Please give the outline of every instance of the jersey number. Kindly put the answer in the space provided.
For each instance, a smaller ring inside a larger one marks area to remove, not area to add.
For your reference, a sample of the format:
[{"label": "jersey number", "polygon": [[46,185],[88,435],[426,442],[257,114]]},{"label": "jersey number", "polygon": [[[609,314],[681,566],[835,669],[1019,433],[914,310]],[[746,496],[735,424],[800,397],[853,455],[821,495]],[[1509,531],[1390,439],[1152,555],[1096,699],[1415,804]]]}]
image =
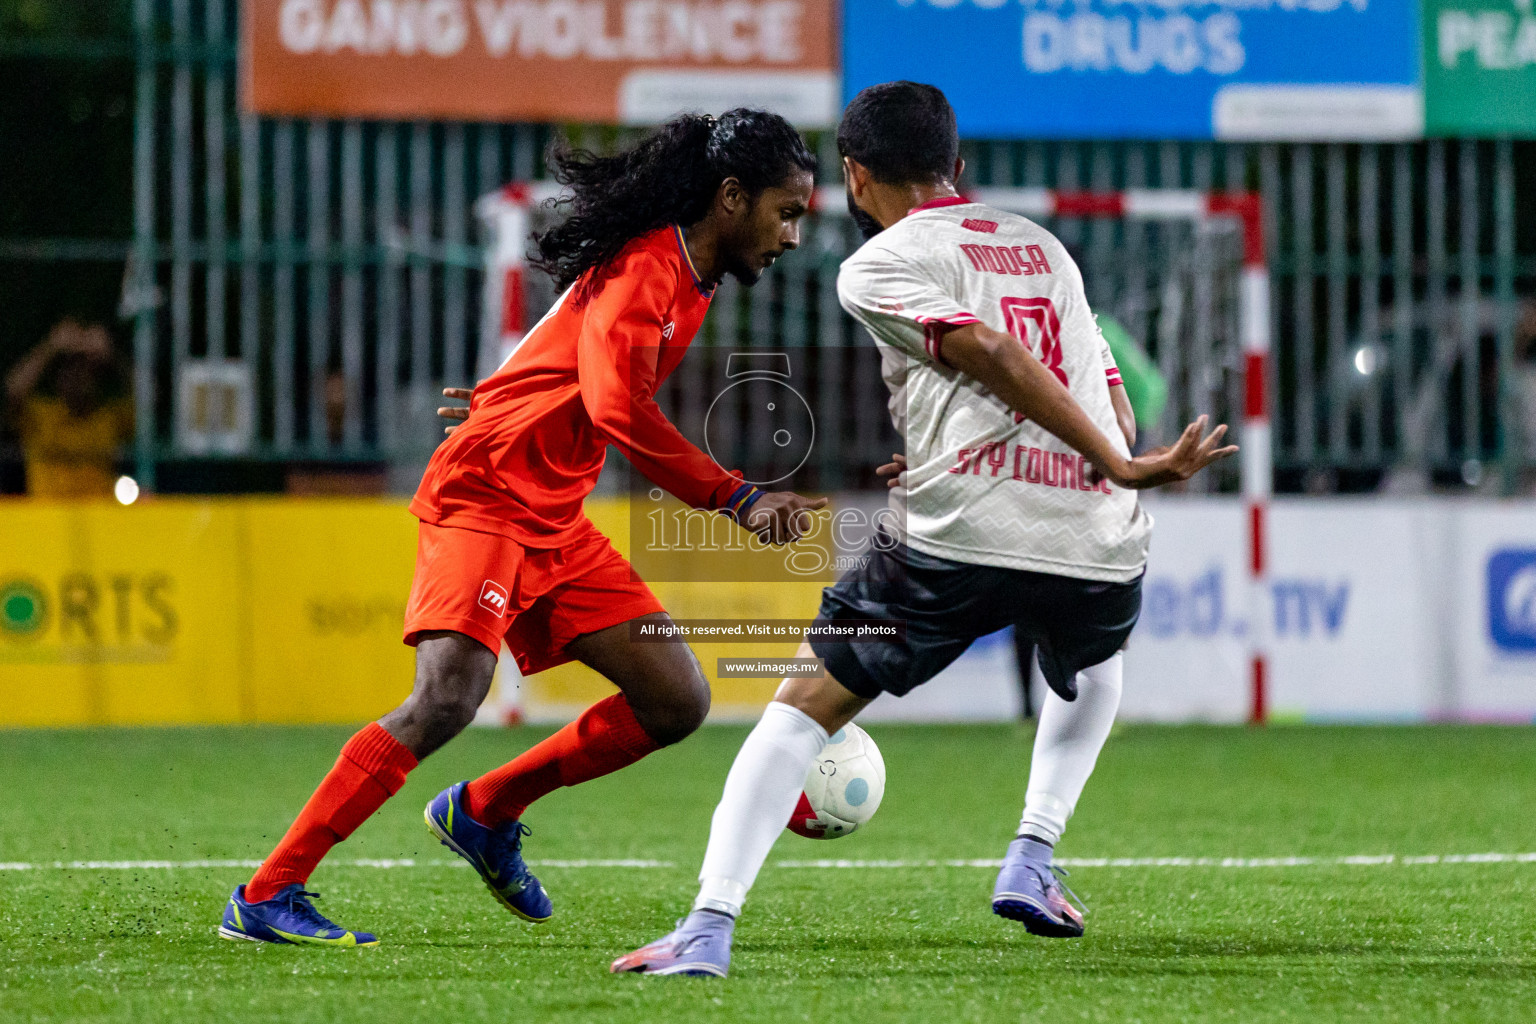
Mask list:
[{"label": "jersey number", "polygon": [[[1000,303],[1008,333],[1020,341],[1023,346],[1037,356],[1043,365],[1065,386],[1069,386],[1068,379],[1061,365],[1063,356],[1060,337],[1060,321],[1053,303],[1049,298],[1003,298]],[[1023,422],[1026,417],[1014,412],[1015,422]]]}]

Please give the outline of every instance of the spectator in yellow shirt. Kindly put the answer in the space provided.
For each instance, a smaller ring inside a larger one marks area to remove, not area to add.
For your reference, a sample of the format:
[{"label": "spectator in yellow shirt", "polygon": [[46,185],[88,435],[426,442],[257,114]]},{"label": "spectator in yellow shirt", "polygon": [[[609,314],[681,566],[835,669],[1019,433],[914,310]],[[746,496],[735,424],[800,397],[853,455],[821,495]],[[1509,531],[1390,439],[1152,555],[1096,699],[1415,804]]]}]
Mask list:
[{"label": "spectator in yellow shirt", "polygon": [[111,498],[117,475],[115,463],[122,445],[133,436],[132,402],[109,395],[115,372],[111,340],[104,326],[68,318],[56,324],[47,337],[13,367],[4,381],[8,408],[18,429],[25,464],[28,495],[53,499]]}]

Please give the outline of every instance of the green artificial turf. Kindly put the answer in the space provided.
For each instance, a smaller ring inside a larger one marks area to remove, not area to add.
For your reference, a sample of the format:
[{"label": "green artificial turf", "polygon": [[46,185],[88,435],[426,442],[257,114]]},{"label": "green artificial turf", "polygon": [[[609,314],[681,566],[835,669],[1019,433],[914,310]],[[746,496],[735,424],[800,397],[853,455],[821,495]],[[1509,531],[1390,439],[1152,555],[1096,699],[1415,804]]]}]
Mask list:
[{"label": "green artificial turf", "polygon": [[[530,860],[632,858],[674,865],[648,868],[547,867],[539,871],[556,904],[556,919],[538,927],[511,918],[424,830],[420,809],[439,788],[504,761],[545,734],[539,730],[471,731],[418,769],[402,793],[333,855],[337,858],[416,858],[415,868],[324,864],[310,884],[325,894],[319,907],[345,926],[379,932],[383,945],[365,950],[314,950],[219,941],[214,932],[228,891],[249,872],[230,868],[0,870],[0,1020],[141,1021],[1007,1021],[1011,1022],[1536,1021],[1536,863],[1335,864],[1333,857],[1536,852],[1536,758],[1528,728],[1123,728],[1111,739],[1060,852],[1061,857],[1313,857],[1321,863],[1294,867],[1081,866],[1070,880],[1092,908],[1083,940],[1039,940],[989,913],[993,870],[969,866],[785,868],[775,862],[819,858],[922,861],[1000,857],[1018,819],[1032,734],[1026,727],[872,727],[890,772],[885,802],[871,826],[841,841],[782,838],[747,904],[728,981],[609,976],[610,959],[662,934],[688,907],[714,801],[745,730],[712,727],[616,776],[552,795],[528,813]],[[334,757],[348,729],[247,729],[0,733],[0,862],[259,858],[267,852]]]}]

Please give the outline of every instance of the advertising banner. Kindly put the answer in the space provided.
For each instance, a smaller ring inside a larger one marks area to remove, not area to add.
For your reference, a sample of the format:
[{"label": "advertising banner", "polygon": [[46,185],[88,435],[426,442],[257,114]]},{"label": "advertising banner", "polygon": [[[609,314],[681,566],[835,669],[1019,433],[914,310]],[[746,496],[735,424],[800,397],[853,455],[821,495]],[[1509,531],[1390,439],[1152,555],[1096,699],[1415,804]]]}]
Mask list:
[{"label": "advertising banner", "polygon": [[[1338,720],[1489,720],[1529,722],[1536,718],[1536,519],[1519,503],[1368,499],[1276,500],[1271,520],[1271,581],[1262,602],[1272,680],[1270,708],[1275,719]],[[1128,652],[1124,715],[1137,718],[1242,720],[1248,690],[1240,640],[1248,627],[1242,588],[1246,576],[1238,530],[1243,510],[1234,502],[1164,500],[1148,502],[1157,520],[1141,618]]]},{"label": "advertising banner", "polygon": [[[1270,520],[1270,579],[1256,606],[1268,649],[1270,719],[1277,721],[1531,720],[1536,714],[1536,530],[1527,511],[1449,501],[1365,499],[1277,499]],[[1155,523],[1141,616],[1126,653],[1121,717],[1127,720],[1243,722],[1251,696],[1246,648],[1255,610],[1249,596],[1243,507],[1237,500],[1152,497],[1146,501]],[[948,678],[990,677],[990,717],[1010,715],[1013,668],[990,644],[979,644],[927,687],[938,687]],[[938,693],[929,693],[927,710],[941,720],[948,710]],[[965,706],[963,717],[985,717],[980,708]]]},{"label": "advertising banner", "polygon": [[1251,700],[1246,682],[1248,610],[1244,586],[1247,579],[1242,508],[1236,501],[1196,501],[1147,501],[1154,525],[1148,573],[1144,580],[1142,614],[1126,654],[1122,712],[1128,718],[1155,721],[1244,721]]},{"label": "advertising banner", "polygon": [[[0,727],[189,723],[343,723],[377,718],[409,693],[415,654],[401,642],[402,617],[414,567],[416,521],[400,504],[355,500],[161,500],[130,508],[10,502],[0,507],[0,542]],[[1268,645],[1273,719],[1321,721],[1536,720],[1536,518],[1516,503],[1368,499],[1276,500],[1271,521],[1269,585],[1256,606]],[[1147,501],[1156,523],[1141,618],[1128,646],[1121,716],[1128,720],[1242,722],[1250,708],[1247,645],[1255,611],[1247,590],[1242,506],[1236,500],[1166,497]],[[869,720],[943,721],[1004,720],[1018,716],[1022,702],[1014,648],[1003,632],[977,641],[965,655],[905,698],[881,697],[865,714]],[[815,615],[823,579],[794,582],[655,581],[652,587],[677,624],[804,624]],[[687,637],[712,685],[715,720],[754,720],[782,678],[777,669],[727,674],[726,662],[771,662],[795,656],[798,639],[742,636]],[[519,682],[519,712],[532,721],[566,721],[613,691],[611,682],[572,662]],[[587,513],[621,552],[632,552],[627,500],[592,500]]]},{"label": "advertising banner", "polygon": [[957,110],[962,135],[993,138],[1398,139],[1419,137],[1423,123],[1417,4],[1412,0],[1166,0],[1152,5],[1114,0],[849,0],[845,3],[844,90],[847,98],[868,85],[903,77],[943,88]]},{"label": "advertising banner", "polygon": [[[417,522],[401,503],[346,499],[270,499],[184,500],[163,498],[124,509],[114,504],[0,503],[0,727],[207,723],[347,723],[376,719],[410,693],[415,653],[401,642],[403,615],[414,572]],[[654,591],[677,620],[806,621],[815,613],[822,584],[814,581],[766,586],[757,583],[657,582]],[[505,659],[506,684],[521,686],[521,711],[534,721],[565,721],[613,691],[613,685],[583,664],[565,664],[517,684],[515,666]],[[719,678],[718,659],[748,655],[782,659],[796,653],[796,640],[748,645],[726,639],[691,643],[714,687],[714,706],[724,717],[754,718],[779,684],[779,678]],[[629,502],[593,499],[586,512],[623,553],[628,551]]]},{"label": "advertising banner", "polygon": [[1536,711],[1536,519],[1528,505],[1508,504],[1467,510],[1454,535],[1454,571],[1448,593],[1456,608],[1454,645],[1455,675],[1460,684],[1460,702],[1466,718],[1531,722]]},{"label": "advertising banner", "polygon": [[1426,133],[1433,135],[1512,135],[1536,138],[1536,11],[1531,0],[1422,0],[1424,25]]},{"label": "advertising banner", "polygon": [[243,640],[234,630],[246,597],[228,568],[235,563],[238,534],[233,518],[202,515],[183,506],[167,505],[128,510],[112,504],[74,505],[15,501],[0,503],[0,726],[44,726],[233,721],[240,719],[246,674]]},{"label": "advertising banner", "polygon": [[242,658],[252,683],[246,709],[251,720],[271,722],[329,722],[367,720],[392,709],[409,695],[414,674],[414,650],[402,643],[402,624],[415,564],[417,521],[400,504],[355,500],[257,500],[236,506],[249,559],[238,574],[249,605],[248,625],[240,624],[251,638]]},{"label": "advertising banner", "polygon": [[[1426,576],[1426,559],[1434,554],[1423,519],[1434,511],[1421,505],[1366,502],[1278,501],[1270,519],[1271,578],[1257,605],[1268,646],[1270,716],[1278,720],[1417,720],[1431,716],[1441,705],[1435,656],[1445,638],[1429,628],[1436,589]],[[1147,502],[1156,522],[1141,618],[1128,650],[1123,714],[1130,719],[1244,721],[1250,698],[1247,646],[1254,611],[1248,593],[1243,507],[1236,501],[1154,499]]]},{"label": "advertising banner", "polygon": [[416,522],[402,506],[375,502],[252,500],[188,501],[162,499],[135,507],[15,502],[0,504],[0,538],[26,538],[25,543],[0,544],[0,726],[34,726],[262,722],[354,722],[376,717],[399,703],[411,690],[413,654],[401,641],[401,625],[414,562]]},{"label": "advertising banner", "polygon": [[657,123],[684,109],[714,112],[743,105],[767,107],[806,127],[830,124],[837,114],[835,0],[243,0],[245,107],[266,115],[410,119],[564,121],[635,124]]}]

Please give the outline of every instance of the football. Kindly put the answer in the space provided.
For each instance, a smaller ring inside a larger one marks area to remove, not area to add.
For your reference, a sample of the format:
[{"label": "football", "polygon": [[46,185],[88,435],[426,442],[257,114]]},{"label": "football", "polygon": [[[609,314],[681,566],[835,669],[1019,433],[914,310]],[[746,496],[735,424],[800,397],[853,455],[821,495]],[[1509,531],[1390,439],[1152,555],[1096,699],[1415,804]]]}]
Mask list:
[{"label": "football", "polygon": [[803,792],[787,827],[798,835],[815,839],[833,839],[848,835],[870,820],[880,806],[885,786],[885,769],[881,753],[872,738],[857,725],[850,723],[833,735],[808,772]]}]

